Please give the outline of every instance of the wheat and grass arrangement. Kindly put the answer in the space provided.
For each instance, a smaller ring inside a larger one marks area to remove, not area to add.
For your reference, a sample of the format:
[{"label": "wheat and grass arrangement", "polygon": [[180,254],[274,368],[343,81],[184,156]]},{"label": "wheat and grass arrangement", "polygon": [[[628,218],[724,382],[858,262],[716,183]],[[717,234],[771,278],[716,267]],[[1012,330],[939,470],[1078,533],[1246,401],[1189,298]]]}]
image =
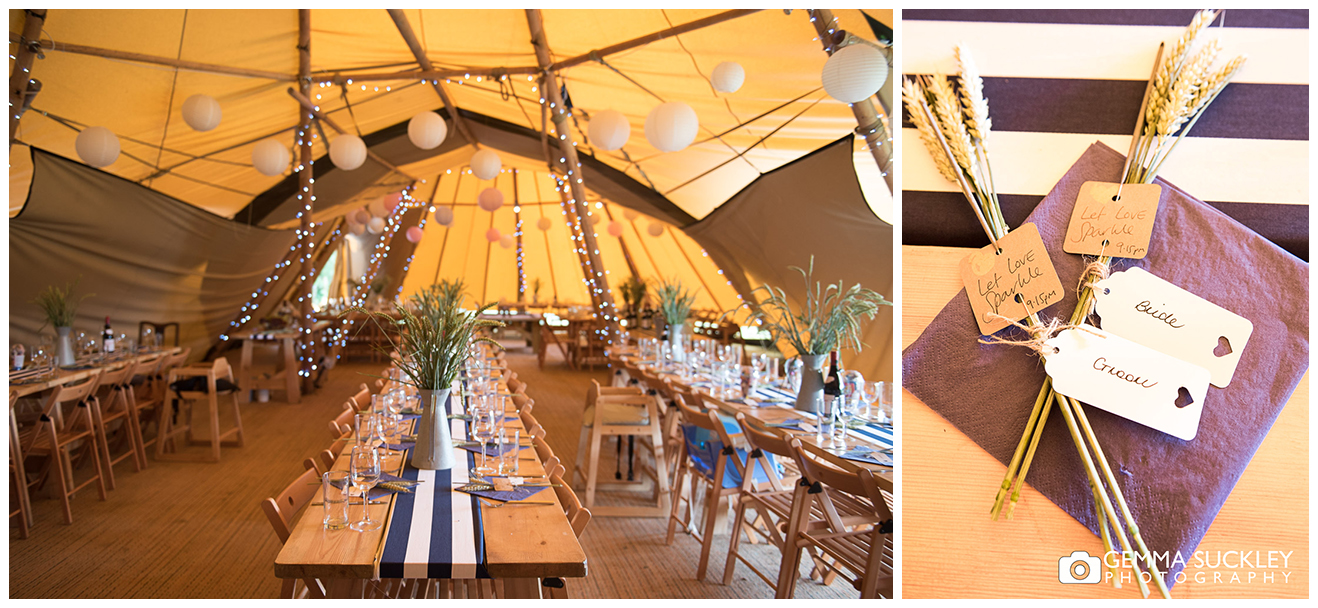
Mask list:
[{"label": "wheat and grass arrangement", "polygon": [[76,317],[77,309],[81,302],[95,294],[87,294],[74,298],[73,291],[79,281],[75,280],[62,288],[54,286],[49,286],[37,295],[34,301],[43,312],[46,319],[46,324],[56,327],[71,327]]},{"label": "wheat and grass arrangement", "polygon": [[666,278],[661,280],[655,291],[655,296],[658,302],[659,310],[669,325],[683,325],[689,317],[696,297],[696,292],[685,288],[677,278]]},{"label": "wheat and grass arrangement", "polygon": [[[474,343],[485,343],[498,346],[497,342],[479,333],[482,329],[504,325],[498,321],[479,318],[481,314],[497,305],[494,301],[474,310],[463,310],[462,285],[461,279],[453,281],[445,281],[425,289],[411,298],[412,308],[395,303],[396,317],[389,314],[373,312],[357,306],[349,311],[365,313],[382,331],[389,343],[389,348],[377,348],[388,356],[392,350],[397,350],[399,357],[394,363],[406,376],[400,381],[421,390],[440,390],[450,387],[461,371],[470,345]],[[381,325],[390,325],[398,335],[397,341]]]},{"label": "wheat and grass arrangement", "polygon": [[846,288],[842,281],[825,286],[820,282],[813,280],[813,256],[808,271],[794,266],[789,268],[801,274],[806,285],[806,299],[803,309],[794,310],[784,290],[765,284],[751,292],[766,291],[767,297],[753,306],[747,302],[722,315],[726,318],[744,307],[749,311],[749,317],[755,320],[778,341],[786,341],[800,354],[813,355],[825,354],[844,347],[859,353],[863,345],[860,339],[862,318],[873,319],[880,307],[894,305],[881,295],[858,284]]}]

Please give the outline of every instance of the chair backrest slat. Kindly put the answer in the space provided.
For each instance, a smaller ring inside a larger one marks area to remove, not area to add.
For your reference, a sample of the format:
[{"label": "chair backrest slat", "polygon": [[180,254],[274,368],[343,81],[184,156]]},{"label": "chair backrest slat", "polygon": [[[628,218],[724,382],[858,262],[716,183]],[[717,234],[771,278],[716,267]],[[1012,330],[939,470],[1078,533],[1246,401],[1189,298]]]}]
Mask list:
[{"label": "chair backrest slat", "polygon": [[297,513],[309,502],[316,493],[320,486],[314,483],[319,477],[315,470],[306,470],[297,479],[274,498],[268,498],[262,501],[262,508],[279,538],[281,543],[286,543],[291,533],[292,522]]}]

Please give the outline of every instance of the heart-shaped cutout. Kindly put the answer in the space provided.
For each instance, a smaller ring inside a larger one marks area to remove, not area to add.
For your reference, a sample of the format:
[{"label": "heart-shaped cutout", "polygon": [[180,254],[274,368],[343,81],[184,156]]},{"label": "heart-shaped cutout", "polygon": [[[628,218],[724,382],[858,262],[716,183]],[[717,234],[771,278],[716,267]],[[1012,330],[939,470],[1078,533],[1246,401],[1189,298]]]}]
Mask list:
[{"label": "heart-shaped cutout", "polygon": [[1232,353],[1233,352],[1229,340],[1224,336],[1219,336],[1218,345],[1213,350],[1213,354],[1217,357],[1223,357]]},{"label": "heart-shaped cutout", "polygon": [[1184,408],[1194,403],[1194,399],[1186,388],[1182,387],[1178,389],[1178,396],[1174,403],[1177,408]]}]

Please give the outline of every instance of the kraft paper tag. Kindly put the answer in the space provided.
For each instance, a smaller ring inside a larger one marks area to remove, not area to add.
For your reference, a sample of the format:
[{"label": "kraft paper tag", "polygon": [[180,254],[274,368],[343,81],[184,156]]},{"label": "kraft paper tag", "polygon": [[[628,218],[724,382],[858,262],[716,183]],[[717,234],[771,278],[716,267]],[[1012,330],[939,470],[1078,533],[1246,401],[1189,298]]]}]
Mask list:
[{"label": "kraft paper tag", "polygon": [[1253,329],[1252,322],[1164,280],[1140,268],[1131,268],[1094,283],[1095,308],[1101,318],[1103,329],[1163,353],[1209,369],[1212,384],[1220,388],[1228,386]]},{"label": "kraft paper tag", "polygon": [[514,483],[509,478],[494,477],[490,480],[496,491],[504,492],[509,491],[514,491],[516,488]]},{"label": "kraft paper tag", "polygon": [[1141,424],[1188,441],[1196,436],[1210,375],[1207,369],[1162,353],[1108,332],[1091,328],[1064,330],[1045,343],[1045,368],[1057,392]]},{"label": "kraft paper tag", "polygon": [[[1082,184],[1067,230],[1063,246],[1065,252],[1075,254],[1141,259],[1147,255],[1162,187],[1152,184],[1120,184],[1090,181]],[[1116,199],[1118,188],[1122,189],[1120,199]]]},{"label": "kraft paper tag", "polygon": [[997,251],[990,245],[969,255],[961,261],[960,272],[981,334],[989,335],[1011,325],[1010,321],[991,315],[997,314],[1018,321],[1061,300],[1063,288],[1035,225],[1028,222],[997,241],[1002,251]]}]

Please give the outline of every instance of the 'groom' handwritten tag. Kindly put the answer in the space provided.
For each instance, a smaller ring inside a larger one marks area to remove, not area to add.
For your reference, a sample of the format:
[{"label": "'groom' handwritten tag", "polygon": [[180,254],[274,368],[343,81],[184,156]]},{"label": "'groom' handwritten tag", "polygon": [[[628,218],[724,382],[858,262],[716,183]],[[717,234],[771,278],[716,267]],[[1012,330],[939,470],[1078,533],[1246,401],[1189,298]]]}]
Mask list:
[{"label": "'groom' handwritten tag", "polygon": [[[1141,259],[1147,255],[1162,187],[1152,184],[1119,184],[1093,181],[1082,184],[1064,240],[1063,250],[1068,253],[1087,255],[1108,255],[1114,257]],[[1118,199],[1117,194],[1119,187],[1121,193]]]},{"label": "'groom' handwritten tag", "polygon": [[1087,328],[1064,330],[1045,343],[1045,368],[1057,392],[1141,424],[1188,441],[1196,436],[1210,375],[1207,369],[1159,352],[1108,332]]},{"label": "'groom' handwritten tag", "polygon": [[1140,268],[1129,268],[1095,284],[1096,311],[1101,318],[1104,329],[1166,354],[1202,366],[1210,371],[1212,385],[1225,388],[1230,382],[1253,328],[1251,321],[1176,286]]},{"label": "'groom' handwritten tag", "polygon": [[989,335],[1011,325],[1008,320],[992,316],[1001,315],[1017,321],[1061,300],[1063,288],[1035,225],[1027,222],[999,240],[997,251],[990,245],[969,255],[961,261],[960,268],[962,278],[981,333]]}]

